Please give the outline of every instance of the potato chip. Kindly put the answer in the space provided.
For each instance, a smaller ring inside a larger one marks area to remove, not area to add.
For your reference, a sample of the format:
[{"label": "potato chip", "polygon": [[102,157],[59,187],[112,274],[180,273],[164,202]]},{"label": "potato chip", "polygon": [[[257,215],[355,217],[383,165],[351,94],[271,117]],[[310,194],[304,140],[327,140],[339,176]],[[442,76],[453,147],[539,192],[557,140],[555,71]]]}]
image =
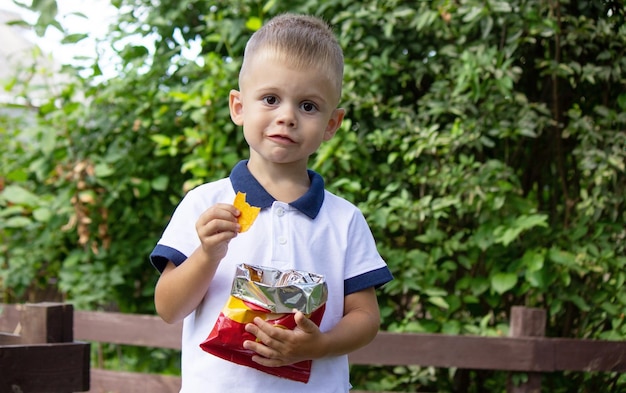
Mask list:
[{"label": "potato chip", "polygon": [[242,213],[238,217],[238,222],[241,227],[240,232],[244,232],[248,230],[251,226],[257,217],[259,213],[261,208],[252,206],[246,202],[246,193],[237,192],[233,205]]}]

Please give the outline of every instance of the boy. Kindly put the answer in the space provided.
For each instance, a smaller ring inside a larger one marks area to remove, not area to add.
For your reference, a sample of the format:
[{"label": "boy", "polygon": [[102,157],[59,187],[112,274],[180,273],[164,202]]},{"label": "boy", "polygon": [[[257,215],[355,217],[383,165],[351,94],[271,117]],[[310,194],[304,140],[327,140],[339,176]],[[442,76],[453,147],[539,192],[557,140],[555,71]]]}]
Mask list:
[{"label": "boy", "polygon": [[[369,343],[378,331],[380,320],[375,288],[391,280],[392,276],[378,252],[370,230],[360,211],[352,204],[326,191],[320,175],[307,169],[308,159],[321,144],[334,136],[344,118],[344,109],[338,108],[343,74],[343,54],[328,24],[314,17],[286,14],[274,18],[252,36],[246,47],[239,78],[239,90],[232,90],[229,97],[230,117],[236,125],[241,126],[250,149],[249,159],[236,165],[228,178],[202,185],[189,192],[181,202],[151,256],[152,264],[162,272],[154,292],[157,313],[169,324],[184,319],[182,345],[182,392],[286,392],[344,393],[350,390],[347,354]],[[229,296],[236,264],[241,263],[269,266],[278,269],[295,269],[325,275],[329,294],[325,312],[319,328],[299,311],[295,316],[297,324],[295,330],[279,329],[258,318],[246,326],[246,330],[258,339],[244,342],[244,347],[257,353],[253,361],[273,368],[313,358],[310,380],[306,384],[274,376],[215,357],[201,350],[198,346],[208,335]],[[248,232],[242,233],[236,219],[240,213],[232,204],[237,191],[246,192],[248,203],[262,209]]]}]

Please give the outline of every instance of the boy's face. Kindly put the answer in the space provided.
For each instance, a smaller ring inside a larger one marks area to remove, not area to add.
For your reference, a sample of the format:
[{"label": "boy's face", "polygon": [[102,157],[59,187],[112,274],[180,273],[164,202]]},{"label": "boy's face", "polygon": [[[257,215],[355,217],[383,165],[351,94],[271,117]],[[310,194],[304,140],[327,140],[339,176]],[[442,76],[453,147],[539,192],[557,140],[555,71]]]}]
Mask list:
[{"label": "boy's face", "polygon": [[234,123],[243,127],[245,138],[251,149],[251,161],[259,158],[268,162],[282,164],[300,164],[306,166],[309,156],[317,150],[322,142],[332,138],[343,120],[344,110],[336,108],[339,97],[339,92],[329,76],[321,68],[294,69],[276,56],[261,51],[250,61],[240,79],[240,91],[231,91],[229,102],[231,117]]}]

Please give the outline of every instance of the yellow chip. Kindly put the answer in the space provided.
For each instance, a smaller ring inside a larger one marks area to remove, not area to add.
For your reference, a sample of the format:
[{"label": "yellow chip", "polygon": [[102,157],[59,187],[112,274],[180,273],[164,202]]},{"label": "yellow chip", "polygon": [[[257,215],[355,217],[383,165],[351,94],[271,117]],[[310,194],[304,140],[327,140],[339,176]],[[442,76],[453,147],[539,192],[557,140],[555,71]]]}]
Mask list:
[{"label": "yellow chip", "polygon": [[238,217],[238,222],[241,227],[240,232],[245,232],[250,228],[257,217],[259,213],[261,208],[252,206],[246,202],[246,193],[237,192],[233,205],[242,213]]}]

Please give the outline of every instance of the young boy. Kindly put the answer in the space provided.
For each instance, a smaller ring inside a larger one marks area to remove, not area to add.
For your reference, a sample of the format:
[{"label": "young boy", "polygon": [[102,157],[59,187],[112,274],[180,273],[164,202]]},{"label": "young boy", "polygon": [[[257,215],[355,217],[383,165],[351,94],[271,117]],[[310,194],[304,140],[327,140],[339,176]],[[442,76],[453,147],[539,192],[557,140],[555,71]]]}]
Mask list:
[{"label": "young boy", "polygon": [[[369,343],[378,331],[380,320],[375,288],[391,280],[392,275],[378,252],[371,232],[362,214],[355,206],[325,190],[322,176],[307,169],[308,159],[323,142],[332,138],[342,123],[345,111],[339,107],[343,73],[343,54],[328,24],[315,17],[285,14],[271,20],[252,36],[246,47],[239,78],[239,90],[231,91],[229,99],[231,118],[235,124],[241,126],[250,149],[249,159],[236,164],[229,177],[199,186],[184,197],[151,255],[152,264],[162,272],[154,292],[157,313],[169,324],[184,319],[182,343],[182,392],[283,392],[346,393],[350,388],[347,354]],[[199,346],[207,337],[229,296],[236,265],[241,263],[268,266],[282,270],[295,269],[324,275],[328,286],[326,309],[319,328],[299,311],[295,316],[297,327],[293,330],[277,328],[258,318],[246,326],[246,330],[258,339],[244,342],[244,348],[255,351],[254,362],[273,368],[313,358],[310,380],[306,384],[278,377],[224,360],[204,352]],[[248,232],[242,233],[236,219],[240,213],[232,204],[237,191],[246,192],[248,203],[262,209]]]}]

